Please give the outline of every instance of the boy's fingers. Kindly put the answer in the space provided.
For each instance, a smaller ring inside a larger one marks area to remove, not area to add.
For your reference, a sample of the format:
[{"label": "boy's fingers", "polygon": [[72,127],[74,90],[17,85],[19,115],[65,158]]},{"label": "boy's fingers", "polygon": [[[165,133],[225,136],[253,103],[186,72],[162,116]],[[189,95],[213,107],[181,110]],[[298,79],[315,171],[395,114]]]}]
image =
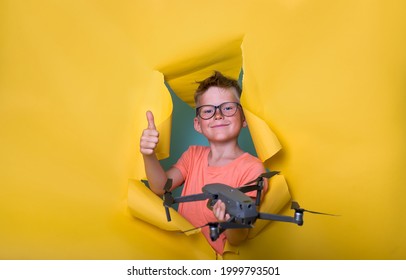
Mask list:
[{"label": "boy's fingers", "polygon": [[[219,221],[225,221],[225,220],[229,219],[229,216],[226,212],[226,208],[224,203],[220,200],[218,200],[215,204],[213,208],[213,210],[214,214]],[[228,218],[227,219],[227,214],[228,216]]]},{"label": "boy's fingers", "polygon": [[156,129],[156,126],[155,125],[153,113],[151,111],[147,111],[146,115],[148,123],[148,129]]}]

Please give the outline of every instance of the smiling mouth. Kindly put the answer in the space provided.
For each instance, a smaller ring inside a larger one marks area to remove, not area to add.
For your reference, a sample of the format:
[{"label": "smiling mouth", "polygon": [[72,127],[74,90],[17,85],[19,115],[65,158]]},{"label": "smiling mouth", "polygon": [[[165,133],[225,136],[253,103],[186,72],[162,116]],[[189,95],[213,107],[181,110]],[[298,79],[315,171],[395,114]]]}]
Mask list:
[{"label": "smiling mouth", "polygon": [[225,127],[229,125],[227,124],[219,124],[211,126],[211,128],[216,128]]}]

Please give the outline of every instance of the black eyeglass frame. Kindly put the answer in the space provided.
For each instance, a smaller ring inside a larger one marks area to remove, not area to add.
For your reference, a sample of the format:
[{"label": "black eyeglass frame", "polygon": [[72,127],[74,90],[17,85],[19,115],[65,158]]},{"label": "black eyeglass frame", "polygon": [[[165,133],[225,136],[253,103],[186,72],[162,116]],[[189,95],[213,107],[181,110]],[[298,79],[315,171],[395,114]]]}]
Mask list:
[{"label": "black eyeglass frame", "polygon": [[[239,108],[242,109],[242,107],[240,103],[236,102],[225,102],[216,106],[214,105],[203,105],[196,108],[196,117],[199,117],[204,120],[208,120],[212,118],[216,113],[218,108],[221,115],[226,117],[230,117],[234,116],[237,112]],[[235,104],[237,105],[237,109],[235,111],[232,115],[225,115],[221,109],[221,107],[225,105],[226,104],[231,104],[229,103]],[[207,106],[214,108],[213,113],[209,118],[203,118],[200,114],[200,110],[202,107],[206,107]]]}]

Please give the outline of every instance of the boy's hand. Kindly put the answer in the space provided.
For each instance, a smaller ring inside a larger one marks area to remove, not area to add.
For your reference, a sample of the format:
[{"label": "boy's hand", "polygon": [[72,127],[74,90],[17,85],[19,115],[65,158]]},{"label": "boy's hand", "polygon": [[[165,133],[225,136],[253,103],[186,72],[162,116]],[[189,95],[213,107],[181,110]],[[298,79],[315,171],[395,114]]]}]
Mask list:
[{"label": "boy's hand", "polygon": [[[227,230],[224,232],[227,239],[229,243],[233,245],[237,245],[244,241],[248,236],[248,228],[240,228],[242,229],[237,229]],[[219,223],[224,222],[230,220],[230,215],[226,213],[226,207],[224,203],[220,200],[218,200],[213,207],[213,212]]]},{"label": "boy's hand", "polygon": [[140,141],[140,150],[143,155],[150,155],[154,154],[155,150],[156,147],[159,141],[159,133],[156,129],[156,126],[155,126],[153,113],[151,111],[147,111],[146,114],[148,124],[148,128],[143,131]]},{"label": "boy's hand", "polygon": [[219,222],[224,222],[230,219],[230,215],[226,213],[226,207],[224,203],[220,200],[218,200],[213,207],[213,213],[216,218],[218,221]]}]

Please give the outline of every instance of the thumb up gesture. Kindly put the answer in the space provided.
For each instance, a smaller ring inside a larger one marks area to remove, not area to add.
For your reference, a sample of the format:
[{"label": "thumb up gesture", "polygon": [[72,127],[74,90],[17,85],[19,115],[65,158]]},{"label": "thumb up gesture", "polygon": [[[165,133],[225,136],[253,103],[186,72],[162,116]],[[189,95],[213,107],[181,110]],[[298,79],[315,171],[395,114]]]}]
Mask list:
[{"label": "thumb up gesture", "polygon": [[140,141],[140,150],[143,155],[150,155],[154,154],[155,150],[156,147],[159,141],[159,133],[156,129],[153,113],[151,111],[147,111],[146,113],[147,123],[148,121],[148,126],[145,130],[144,128]]}]

